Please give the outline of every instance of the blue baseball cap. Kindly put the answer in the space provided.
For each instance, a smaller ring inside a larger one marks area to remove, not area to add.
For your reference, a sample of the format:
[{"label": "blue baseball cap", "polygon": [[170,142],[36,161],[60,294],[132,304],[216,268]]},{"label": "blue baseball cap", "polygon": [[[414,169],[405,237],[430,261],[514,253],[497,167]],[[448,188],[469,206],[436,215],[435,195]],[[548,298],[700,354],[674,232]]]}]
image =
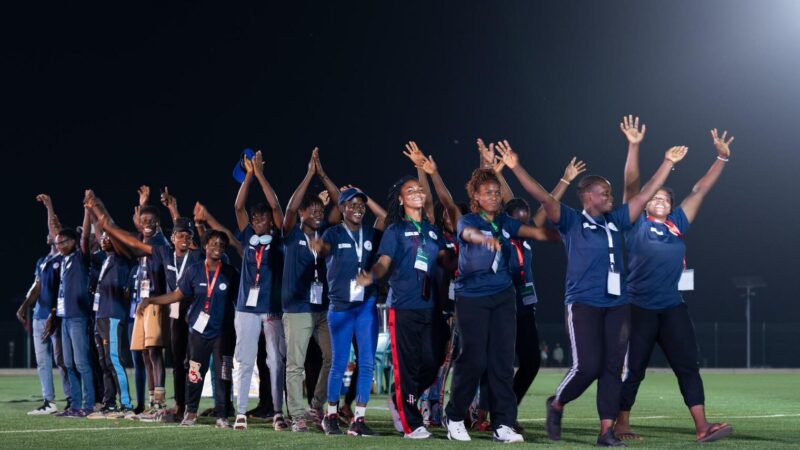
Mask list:
[{"label": "blue baseball cap", "polygon": [[242,152],[233,170],[232,176],[238,183],[242,183],[246,175],[246,171],[243,164],[243,157],[247,157],[247,158],[252,160],[255,154],[255,152],[250,148],[245,148]]},{"label": "blue baseball cap", "polygon": [[365,203],[367,200],[367,196],[359,188],[351,187],[340,193],[338,201],[338,204],[341,205],[350,200],[356,197],[361,197]]}]

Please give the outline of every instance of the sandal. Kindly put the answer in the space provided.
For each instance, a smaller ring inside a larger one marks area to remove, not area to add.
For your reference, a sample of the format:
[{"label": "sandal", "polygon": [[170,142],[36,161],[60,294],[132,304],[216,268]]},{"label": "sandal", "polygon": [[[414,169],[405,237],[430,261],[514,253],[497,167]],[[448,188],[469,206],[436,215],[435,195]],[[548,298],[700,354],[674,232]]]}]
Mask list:
[{"label": "sandal", "polygon": [[733,430],[732,425],[725,423],[712,423],[709,427],[703,437],[696,440],[700,443],[712,442],[726,437],[732,434]]},{"label": "sandal", "polygon": [[289,429],[289,425],[286,422],[282,415],[283,414],[275,414],[274,418],[273,419],[273,427],[275,431],[285,431]]},{"label": "sandal", "polygon": [[234,430],[246,430],[248,426],[247,421],[247,416],[242,414],[238,414],[235,421],[234,426],[233,425]]}]

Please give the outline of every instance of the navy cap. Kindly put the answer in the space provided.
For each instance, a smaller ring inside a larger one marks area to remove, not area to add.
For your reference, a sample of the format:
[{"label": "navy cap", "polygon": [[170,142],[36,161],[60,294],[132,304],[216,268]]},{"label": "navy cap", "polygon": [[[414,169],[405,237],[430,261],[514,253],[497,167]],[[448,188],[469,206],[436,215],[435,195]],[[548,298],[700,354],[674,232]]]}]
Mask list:
[{"label": "navy cap", "polygon": [[190,219],[186,217],[180,217],[175,220],[173,228],[173,233],[181,232],[186,231],[192,233],[194,233],[193,225]]},{"label": "navy cap", "polygon": [[249,148],[245,148],[242,152],[234,168],[232,173],[233,177],[237,182],[242,183],[246,175],[246,171],[243,164],[243,157],[247,157],[247,158],[252,160],[255,154],[253,150]]},{"label": "navy cap", "polygon": [[367,196],[360,189],[353,187],[347,189],[339,194],[338,204],[341,205],[350,200],[356,197],[361,197],[367,203]]}]

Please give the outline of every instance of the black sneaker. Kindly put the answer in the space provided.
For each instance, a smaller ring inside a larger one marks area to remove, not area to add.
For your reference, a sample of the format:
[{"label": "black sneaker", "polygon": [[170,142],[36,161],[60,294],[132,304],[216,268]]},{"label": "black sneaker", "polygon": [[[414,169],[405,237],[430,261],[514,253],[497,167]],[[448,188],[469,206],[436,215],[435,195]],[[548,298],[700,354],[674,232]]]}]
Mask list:
[{"label": "black sneaker", "polygon": [[597,446],[610,447],[627,447],[627,445],[621,440],[616,437],[613,431],[610,427],[604,434],[598,436],[596,444]]},{"label": "black sneaker", "polygon": [[326,435],[341,435],[342,432],[339,426],[337,414],[329,414],[323,418],[321,425]]},{"label": "black sneaker", "polygon": [[262,405],[259,405],[255,408],[247,411],[246,415],[251,418],[266,419],[272,418],[275,414],[272,408],[268,408]]},{"label": "black sneaker", "polygon": [[365,422],[364,417],[357,417],[351,424],[348,430],[348,435],[353,436],[363,436],[367,437],[376,436],[377,434],[367,426]]},{"label": "black sneaker", "polygon": [[546,429],[549,440],[559,441],[561,437],[561,424],[563,411],[558,411],[551,405],[556,396],[551,396],[546,401]]}]

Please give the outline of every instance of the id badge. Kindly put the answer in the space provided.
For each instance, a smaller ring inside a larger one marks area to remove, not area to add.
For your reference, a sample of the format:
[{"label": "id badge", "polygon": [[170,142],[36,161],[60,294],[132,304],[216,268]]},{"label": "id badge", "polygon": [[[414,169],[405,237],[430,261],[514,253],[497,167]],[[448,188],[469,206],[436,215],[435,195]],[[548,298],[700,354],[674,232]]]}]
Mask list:
[{"label": "id badge", "polygon": [[448,299],[455,301],[455,283],[452,281],[450,281],[448,291]]},{"label": "id badge", "polygon": [[96,312],[99,310],[100,299],[100,295],[99,293],[95,293],[94,295],[93,306],[93,311]]},{"label": "id badge", "polygon": [[150,296],[150,279],[146,279],[141,281],[140,288],[140,299],[149,298]]},{"label": "id badge", "polygon": [[356,279],[351,279],[350,284],[350,302],[359,302],[364,300],[364,287],[358,284]]},{"label": "id badge", "polygon": [[428,272],[428,258],[421,246],[417,250],[415,259],[414,268],[423,272]]},{"label": "id badge", "polygon": [[179,319],[180,315],[180,304],[178,303],[171,303],[169,306],[169,317],[172,319]]},{"label": "id badge", "polygon": [[500,250],[495,252],[495,256],[492,265],[492,269],[494,273],[497,273],[497,271],[499,267],[500,259],[502,254],[502,250]]},{"label": "id badge", "polygon": [[260,289],[259,287],[251,287],[248,293],[246,304],[247,307],[256,307],[258,302],[258,297]]},{"label": "id badge", "polygon": [[678,287],[679,291],[690,291],[694,290],[694,269],[684,269],[679,280]]},{"label": "id badge", "polygon": [[323,287],[322,283],[314,281],[316,282],[312,282],[310,290],[310,303],[316,305],[322,305],[322,300]]},{"label": "id badge", "polygon": [[65,314],[65,298],[60,296],[57,300],[57,315],[60,316],[64,316]]},{"label": "id badge", "polygon": [[609,270],[608,274],[607,283],[607,291],[609,294],[618,296],[621,295],[621,280],[620,273]]},{"label": "id badge", "polygon": [[201,311],[198,316],[192,328],[199,333],[203,333],[208,323],[209,318],[210,318],[209,314],[208,314],[203,311]]},{"label": "id badge", "polygon": [[538,302],[538,299],[534,287],[534,283],[530,282],[524,285],[521,289],[521,294],[523,305],[527,306],[534,305]]}]

